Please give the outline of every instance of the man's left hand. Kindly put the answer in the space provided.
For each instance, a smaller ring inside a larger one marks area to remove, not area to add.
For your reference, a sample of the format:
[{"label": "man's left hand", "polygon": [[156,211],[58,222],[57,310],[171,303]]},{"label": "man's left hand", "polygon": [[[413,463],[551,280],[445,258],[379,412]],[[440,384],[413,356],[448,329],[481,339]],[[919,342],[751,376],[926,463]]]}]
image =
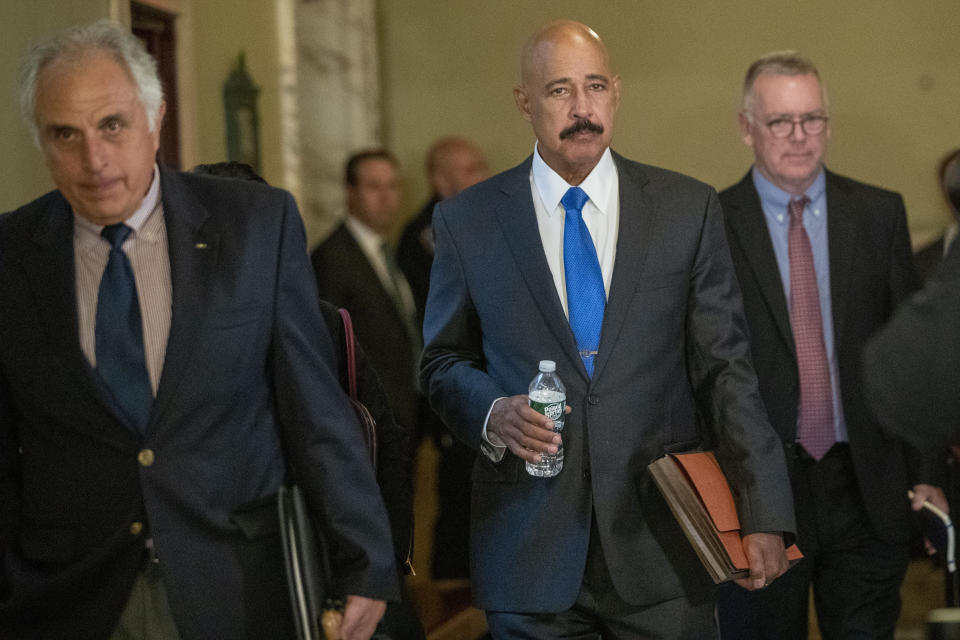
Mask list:
[{"label": "man's left hand", "polygon": [[924,501],[928,501],[941,509],[945,512],[949,513],[949,506],[943,490],[939,487],[927,484],[918,484],[913,487],[913,495],[911,507],[915,512],[921,509]]},{"label": "man's left hand", "polygon": [[386,607],[385,601],[372,599],[356,595],[347,595],[341,630],[343,640],[369,640],[375,631],[378,623],[384,614]]},{"label": "man's left hand", "polygon": [[784,573],[789,567],[783,539],[780,534],[762,533],[744,535],[742,542],[750,568],[750,575],[746,578],[737,579],[736,583],[748,590],[760,589],[768,585],[775,579]]},{"label": "man's left hand", "polygon": [[[918,484],[913,487],[913,496],[911,500],[911,506],[912,510],[917,511],[921,509],[925,500],[942,510],[949,514],[949,506],[943,490],[939,487],[927,484]],[[924,537],[924,545],[928,555],[934,555],[936,551],[935,547]]]}]

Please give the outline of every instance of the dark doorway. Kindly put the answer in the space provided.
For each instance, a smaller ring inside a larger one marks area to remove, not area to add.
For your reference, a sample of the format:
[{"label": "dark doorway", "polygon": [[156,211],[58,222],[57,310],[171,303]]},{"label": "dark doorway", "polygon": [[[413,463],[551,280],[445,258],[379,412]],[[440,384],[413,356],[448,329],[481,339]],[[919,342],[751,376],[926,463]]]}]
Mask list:
[{"label": "dark doorway", "polygon": [[166,112],[161,130],[158,159],[164,166],[175,169],[181,169],[179,137],[179,125],[176,74],[175,15],[137,2],[131,2],[131,22],[132,32],[142,40],[148,52],[157,60],[158,72],[163,87],[166,104]]}]

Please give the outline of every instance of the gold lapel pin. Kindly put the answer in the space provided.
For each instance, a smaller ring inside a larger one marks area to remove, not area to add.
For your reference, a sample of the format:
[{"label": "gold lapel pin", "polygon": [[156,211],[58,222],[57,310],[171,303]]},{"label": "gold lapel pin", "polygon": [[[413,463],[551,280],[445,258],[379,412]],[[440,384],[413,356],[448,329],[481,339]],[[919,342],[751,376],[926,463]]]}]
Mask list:
[{"label": "gold lapel pin", "polygon": [[201,243],[203,242],[195,244],[195,248],[200,249],[205,249],[209,246],[205,243]]}]

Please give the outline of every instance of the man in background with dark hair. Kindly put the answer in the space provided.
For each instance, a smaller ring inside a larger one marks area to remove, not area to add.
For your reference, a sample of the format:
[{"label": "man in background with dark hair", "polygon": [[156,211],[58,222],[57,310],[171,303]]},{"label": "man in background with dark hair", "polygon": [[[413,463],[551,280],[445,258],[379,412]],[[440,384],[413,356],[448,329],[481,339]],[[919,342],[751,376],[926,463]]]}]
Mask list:
[{"label": "man in background with dark hair", "polygon": [[349,158],[345,167],[347,218],[312,252],[311,257],[321,298],[346,309],[351,313],[358,338],[363,344],[372,365],[379,375],[397,422],[408,435],[415,432],[419,419],[421,399],[417,389],[415,372],[421,341],[417,327],[415,303],[409,284],[398,267],[388,236],[398,221],[400,212],[400,190],[397,161],[391,153],[382,149],[360,151]]}]

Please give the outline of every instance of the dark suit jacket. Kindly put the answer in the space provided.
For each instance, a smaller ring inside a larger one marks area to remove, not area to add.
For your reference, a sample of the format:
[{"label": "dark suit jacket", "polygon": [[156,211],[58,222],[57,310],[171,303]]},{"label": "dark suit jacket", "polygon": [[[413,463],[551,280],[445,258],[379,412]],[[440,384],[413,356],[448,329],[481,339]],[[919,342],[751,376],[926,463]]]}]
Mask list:
[{"label": "dark suit jacket", "polygon": [[710,187],[678,174],[632,162],[614,154],[619,174],[620,217],[616,259],[593,379],[587,377],[542,249],[529,182],[531,159],[438,205],[434,217],[436,248],[424,333],[426,342],[421,377],[434,408],[461,439],[477,448],[486,416],[494,398],[525,393],[541,359],[554,359],[572,409],[564,429],[565,463],[560,475],[548,480],[527,475],[522,460],[508,452],[499,464],[480,454],[474,467],[471,540],[471,568],[477,605],[485,609],[528,612],[565,610],[573,604],[581,586],[593,513],[616,591],[629,603],[650,604],[684,595],[702,594],[713,586],[654,485],[645,467],[666,452],[713,446],[737,494],[739,514],[746,531],[794,531],[784,459],[763,411],[749,359],[739,291],[729,259],[717,197]]},{"label": "dark suit jacket", "polygon": [[311,257],[319,288],[320,297],[350,312],[358,338],[361,342],[386,391],[396,420],[409,432],[417,425],[420,398],[417,392],[415,370],[416,347],[412,343],[402,316],[361,249],[344,224],[340,226],[312,252]]},{"label": "dark suit jacket", "polygon": [[865,351],[865,394],[875,414],[891,432],[919,446],[960,444],[960,245],[955,242],[939,270],[922,290],[898,308],[890,322],[871,339]]},{"label": "dark suit jacket", "polygon": [[[826,189],[834,339],[842,401],[854,467],[866,509],[877,534],[889,542],[903,541],[910,535],[907,488],[917,482],[937,482],[931,469],[927,469],[916,451],[906,451],[901,443],[884,435],[865,406],[860,375],[860,354],[866,339],[888,319],[895,306],[917,287],[902,198],[898,194],[870,186],[827,172]],[[761,393],[771,421],[785,446],[795,446],[799,391],[799,376],[786,298],[759,197],[749,172],[743,180],[720,194],[733,261],[740,281],[751,338],[751,347]]]},{"label": "dark suit jacket", "polygon": [[[355,353],[356,382],[358,399],[369,411],[376,423],[377,451],[376,477],[389,516],[394,544],[395,557],[400,568],[407,570],[412,552],[413,534],[413,509],[412,464],[409,443],[409,433],[394,420],[386,394],[375,370],[371,364],[358,340],[355,340]],[[338,376],[342,388],[347,392],[349,381],[343,321],[336,306],[320,299],[320,308],[333,340]],[[355,437],[361,437],[359,430]]]},{"label": "dark suit jacket", "polygon": [[422,323],[429,287],[429,277],[433,259],[432,236],[431,222],[434,208],[439,199],[435,195],[424,205],[418,213],[404,228],[397,249],[397,263],[410,285],[416,304],[420,325]]},{"label": "dark suit jacket", "polygon": [[[295,469],[312,508],[325,517],[337,547],[335,562],[347,592],[381,598],[397,598],[398,587],[386,514],[365,454],[352,434],[358,427],[332,370],[333,348],[318,308],[297,206],[286,192],[255,184],[161,171],[161,185],[172,281],[172,319],[163,372],[145,436],[139,436],[124,420],[79,346],[74,273],[72,213],[59,192],[53,192],[0,219],[0,443],[0,638],[105,638],[113,630],[134,581],[148,536],[153,538],[174,618],[184,639],[282,637],[292,627],[272,499],[289,465]],[[152,465],[137,462],[144,450],[153,451]]]}]

